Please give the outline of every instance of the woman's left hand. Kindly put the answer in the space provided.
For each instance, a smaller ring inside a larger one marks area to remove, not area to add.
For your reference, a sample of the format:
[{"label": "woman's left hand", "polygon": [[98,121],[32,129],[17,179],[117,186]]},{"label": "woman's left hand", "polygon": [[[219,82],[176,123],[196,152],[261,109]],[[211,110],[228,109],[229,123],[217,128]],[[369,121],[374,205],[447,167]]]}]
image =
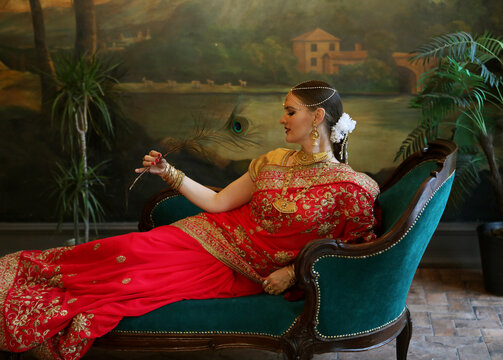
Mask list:
[{"label": "woman's left hand", "polygon": [[276,295],[280,294],[292,285],[291,281],[292,279],[287,267],[284,267],[280,269],[273,272],[263,281],[262,286],[265,292],[272,295]]}]

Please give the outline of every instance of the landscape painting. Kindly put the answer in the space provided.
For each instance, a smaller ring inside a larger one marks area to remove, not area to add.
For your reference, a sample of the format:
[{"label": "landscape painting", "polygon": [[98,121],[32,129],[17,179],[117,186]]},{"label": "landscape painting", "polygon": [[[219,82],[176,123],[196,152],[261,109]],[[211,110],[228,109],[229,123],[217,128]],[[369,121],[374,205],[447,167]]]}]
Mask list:
[{"label": "landscape painting", "polygon": [[[421,88],[420,75],[434,65],[409,62],[413,50],[436,35],[458,31],[503,33],[501,18],[503,6],[499,0],[392,0],[388,1],[366,0],[95,0],[97,57],[115,66],[116,85],[113,115],[116,129],[112,143],[108,147],[95,137],[90,139],[90,157],[94,162],[107,161],[102,171],[106,179],[101,195],[109,221],[134,221],[144,200],[164,186],[160,180],[145,175],[132,190],[128,189],[143,155],[151,149],[168,150],[172,144],[199,139],[196,146],[188,146],[168,155],[168,159],[189,176],[207,185],[224,186],[245,172],[251,159],[277,147],[293,147],[284,141],[284,130],[279,122],[283,112],[282,103],[291,86],[310,78],[330,82],[341,94],[345,110],[358,124],[349,141],[349,163],[357,170],[366,172],[380,180],[396,165],[395,155],[402,141],[416,125],[420,114],[408,106],[410,99]],[[0,99],[1,221],[55,221],[53,177],[57,162],[68,149],[62,148],[50,116],[44,116],[42,72],[38,66],[30,4],[24,0],[0,0]],[[76,32],[75,13],[70,0],[41,0],[47,47],[55,67],[74,50]]]}]

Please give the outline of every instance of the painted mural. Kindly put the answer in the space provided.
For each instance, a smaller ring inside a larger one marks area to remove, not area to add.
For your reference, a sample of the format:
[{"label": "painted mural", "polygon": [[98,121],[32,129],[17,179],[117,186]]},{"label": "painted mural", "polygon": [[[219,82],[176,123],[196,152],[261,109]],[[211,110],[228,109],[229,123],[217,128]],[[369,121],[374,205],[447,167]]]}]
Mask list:
[{"label": "painted mural", "polygon": [[[110,148],[91,138],[91,159],[109,161],[104,171],[107,186],[101,193],[109,221],[137,220],[141,203],[163,185],[157,179],[145,179],[129,194],[126,187],[134,176],[132,170],[147,150],[165,148],[172,141],[191,138],[195,129],[205,128],[223,136],[203,144],[204,151],[180,151],[169,156],[169,160],[193,178],[208,185],[223,186],[245,172],[251,159],[273,148],[287,146],[279,120],[282,114],[282,101],[289,88],[299,82],[309,79],[321,79],[332,83],[341,93],[345,109],[359,124],[349,141],[350,163],[355,169],[367,172],[380,180],[395,164],[393,159],[401,141],[414,128],[418,118],[417,111],[408,108],[408,102],[419,86],[419,75],[429,67],[409,63],[409,52],[432,36],[459,30],[503,34],[503,24],[500,20],[503,6],[500,0],[356,0],[94,0],[97,28],[96,41],[98,56],[108,62],[118,64],[118,108],[114,113],[117,132]],[[0,221],[54,221],[52,189],[54,163],[67,150],[61,149],[57,131],[42,113],[40,75],[34,48],[34,33],[29,2],[24,0],[0,0],[0,188],[1,194]],[[76,29],[74,9],[70,0],[42,0],[46,44],[54,63],[74,49]]]}]

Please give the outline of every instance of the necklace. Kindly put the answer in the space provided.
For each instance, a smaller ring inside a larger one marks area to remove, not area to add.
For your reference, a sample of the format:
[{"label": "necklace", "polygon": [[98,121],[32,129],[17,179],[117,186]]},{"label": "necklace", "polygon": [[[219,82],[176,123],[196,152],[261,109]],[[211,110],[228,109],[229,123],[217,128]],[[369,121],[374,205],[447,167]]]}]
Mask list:
[{"label": "necklace", "polygon": [[324,161],[331,158],[333,155],[333,151],[314,153],[307,153],[302,150],[300,150],[294,154],[294,159],[298,164],[303,165],[308,165]]},{"label": "necklace", "polygon": [[294,168],[293,165],[289,170],[284,182],[281,195],[273,202],[273,206],[281,213],[293,213],[297,212],[298,208],[296,203],[307,191],[314,183],[319,177],[324,170],[328,167],[329,161],[326,161],[323,166],[321,166],[313,177],[311,177],[306,187],[297,194],[293,200],[289,201],[285,199],[286,192],[291,180]]}]

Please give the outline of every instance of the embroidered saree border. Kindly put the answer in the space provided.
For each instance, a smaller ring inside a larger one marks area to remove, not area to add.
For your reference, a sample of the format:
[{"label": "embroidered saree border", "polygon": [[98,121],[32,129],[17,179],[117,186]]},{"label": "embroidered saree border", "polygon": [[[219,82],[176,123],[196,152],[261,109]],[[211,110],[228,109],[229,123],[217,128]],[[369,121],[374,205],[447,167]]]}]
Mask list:
[{"label": "embroidered saree border", "polygon": [[198,241],[206,250],[220,261],[248,278],[258,283],[262,283],[262,277],[242,258],[232,250],[232,246],[222,233],[219,227],[213,226],[204,214],[200,214],[195,216],[180,220],[170,225],[177,227]]},{"label": "embroidered saree border", "polygon": [[[376,182],[366,174],[354,171],[349,165],[343,164],[334,164],[323,172],[313,184],[313,186],[317,186],[340,182],[350,182],[360,187],[373,196],[374,200],[378,196],[380,191]],[[283,187],[284,179],[290,168],[286,167],[268,164],[262,168],[255,182],[257,191],[280,189]],[[289,188],[299,188],[306,187],[320,166],[324,164],[313,164],[294,171]]]},{"label": "embroidered saree border", "polygon": [[7,255],[1,258],[0,259],[0,271],[2,271],[0,274],[0,305],[2,308],[0,311],[0,349],[3,350],[10,351],[7,345],[7,341],[6,337],[7,335],[5,317],[5,302],[9,292],[14,282],[18,269],[20,258],[21,251],[15,253]]}]

